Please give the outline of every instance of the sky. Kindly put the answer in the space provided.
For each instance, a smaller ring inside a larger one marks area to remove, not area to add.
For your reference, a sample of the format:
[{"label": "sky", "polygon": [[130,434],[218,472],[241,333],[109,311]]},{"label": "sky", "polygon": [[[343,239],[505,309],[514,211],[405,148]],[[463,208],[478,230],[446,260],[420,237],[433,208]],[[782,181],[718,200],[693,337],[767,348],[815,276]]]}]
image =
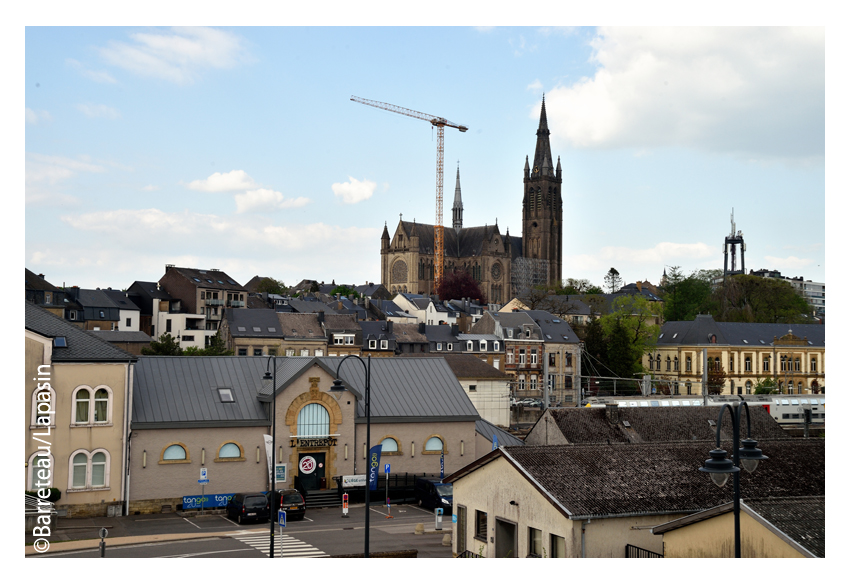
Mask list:
[{"label": "sky", "polygon": [[626,282],[647,281],[657,284],[664,270],[679,265],[684,273],[723,267],[723,244],[734,220],[746,243],[745,269],[771,269],[825,283],[825,52],[824,27],[584,27],[578,26],[278,27],[27,26],[24,33],[25,185],[25,266],[58,286],[128,288],[135,280],[158,281],[167,265],[223,270],[243,284],[256,275],[275,277],[290,286],[303,279],[356,284],[380,281],[380,237],[385,223],[392,234],[400,219],[435,223],[436,133],[428,122],[350,101],[356,96],[422,112],[468,126],[468,133],[446,128],[443,224],[450,226],[456,176],[459,168],[466,226],[493,225],[521,236],[522,177],[526,156],[533,158],[541,101],[545,93],[552,154],[561,160],[564,219],[563,278],[584,278],[599,286],[612,266]]}]

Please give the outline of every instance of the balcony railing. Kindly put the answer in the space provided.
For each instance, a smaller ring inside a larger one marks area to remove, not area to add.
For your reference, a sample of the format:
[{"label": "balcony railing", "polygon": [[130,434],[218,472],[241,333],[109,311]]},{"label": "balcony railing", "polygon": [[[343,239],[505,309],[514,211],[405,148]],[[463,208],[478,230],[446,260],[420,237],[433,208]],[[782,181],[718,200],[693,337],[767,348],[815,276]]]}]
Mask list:
[{"label": "balcony railing", "polygon": [[228,302],[228,306],[235,307],[245,307],[245,301],[238,301],[234,300]]},{"label": "balcony railing", "polygon": [[207,298],[209,299],[205,299],[205,304],[209,306],[223,306],[225,302],[223,299],[211,299]]}]

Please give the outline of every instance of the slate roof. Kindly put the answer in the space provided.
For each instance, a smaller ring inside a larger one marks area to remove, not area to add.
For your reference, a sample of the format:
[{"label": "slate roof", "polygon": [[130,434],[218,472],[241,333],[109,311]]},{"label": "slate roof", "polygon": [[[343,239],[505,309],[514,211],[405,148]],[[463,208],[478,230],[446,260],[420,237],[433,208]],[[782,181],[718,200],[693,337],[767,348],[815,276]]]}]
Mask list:
[{"label": "slate roof", "polygon": [[278,320],[284,336],[287,339],[299,339],[312,340],[325,339],[325,334],[317,315],[314,313],[305,313],[307,314],[294,313],[276,312],[275,314]]},{"label": "slate roof", "polygon": [[825,347],[825,326],[818,324],[748,323],[717,322],[709,315],[699,315],[692,321],[671,321],[663,324],[657,340],[658,346],[691,345],[710,345],[709,337],[714,334],[718,345],[743,346],[772,346],[774,337],[781,338],[791,330],[793,334],[801,339],[805,338],[812,346]]},{"label": "slate roof", "polygon": [[428,344],[428,338],[423,334],[419,332],[419,327],[417,323],[395,323],[393,327],[393,336],[397,343],[417,343]]},{"label": "slate roof", "polygon": [[[269,426],[268,417],[258,397],[268,357],[175,357],[141,356],[135,368],[133,399],[133,428],[180,428],[236,426]],[[236,401],[232,403],[222,403],[217,388],[230,388]],[[288,359],[277,359],[279,363]]]},{"label": "slate roof", "polygon": [[25,268],[25,279],[26,289],[33,290],[62,291],[62,290],[53,285],[40,276]]},{"label": "slate roof", "polygon": [[766,498],[745,499],[742,504],[751,509],[795,542],[809,551],[817,557],[825,558],[825,496],[816,496],[814,497],[793,497],[776,499]]},{"label": "slate roof", "polygon": [[369,304],[386,317],[395,317],[393,318],[402,317],[416,320],[416,317],[407,313],[403,310],[391,300],[371,300]]},{"label": "slate roof", "polygon": [[329,332],[355,332],[361,330],[361,328],[354,316],[347,314],[333,314],[324,316],[324,329]]},{"label": "slate roof", "polygon": [[[599,518],[643,514],[694,513],[726,503],[732,498],[732,480],[720,489],[699,469],[715,447],[714,441],[666,443],[501,447],[447,477],[446,482],[454,482],[499,457],[503,457],[523,475],[566,516],[572,519]],[[762,462],[754,473],[740,472],[741,493],[756,493],[760,496],[779,497],[825,495],[825,441],[821,439],[794,439],[790,440],[759,441],[759,447],[769,459]],[[724,442],[721,447],[730,452],[731,444]]]},{"label": "slate roof", "polygon": [[122,310],[141,310],[131,299],[127,297],[126,292],[118,290],[105,289],[107,290],[101,290],[113,303],[117,307]]},{"label": "slate roof", "polygon": [[429,342],[451,343],[455,343],[459,342],[459,335],[452,334],[452,325],[425,325],[425,335]]},{"label": "slate roof", "polygon": [[102,290],[98,289],[79,289],[76,300],[79,305],[90,308],[115,308],[119,306]]},{"label": "slate roof", "polygon": [[281,323],[278,319],[278,313],[271,309],[225,308],[224,315],[229,325],[230,335],[235,338],[285,338]]},{"label": "slate roof", "polygon": [[119,342],[146,343],[151,343],[153,339],[146,333],[142,331],[111,331],[102,330],[98,331],[88,331],[96,336],[106,341],[113,343]]},{"label": "slate roof", "polygon": [[485,437],[492,442],[494,433],[497,437],[499,446],[523,446],[524,442],[503,429],[498,427],[483,419],[481,419],[476,422],[475,428],[477,433]]},{"label": "slate roof", "polygon": [[193,286],[214,289],[247,291],[244,287],[224,272],[219,270],[205,270],[192,268],[176,267],[172,267],[172,269],[186,278]]},{"label": "slate roof", "polygon": [[524,311],[538,324],[543,334],[543,340],[548,342],[577,343],[581,341],[571,327],[569,323],[546,311],[540,310],[530,310]]},{"label": "slate roof", "polygon": [[137,357],[117,347],[87,331],[83,330],[42,308],[25,301],[25,328],[47,338],[65,337],[67,347],[53,347],[52,360],[56,362],[121,362],[136,361]]},{"label": "slate roof", "polygon": [[[549,415],[567,441],[573,444],[665,442],[704,440],[716,439],[716,423],[720,408],[716,406],[693,406],[674,408],[617,408],[617,424],[608,422],[607,408],[565,408],[549,409],[534,425],[545,423],[544,417]],[[750,411],[752,434],[759,442],[764,439],[787,439],[788,435],[763,407],[751,407]],[[727,411],[722,419],[721,440],[732,439],[732,422]],[[746,428],[745,413],[741,422]]]},{"label": "slate roof", "polygon": [[413,353],[400,355],[401,358],[436,359],[444,359],[458,379],[479,379],[508,380],[513,378],[512,376],[502,372],[475,355],[469,354],[450,354],[428,353]]},{"label": "slate roof", "polygon": [[322,311],[327,315],[330,314],[338,314],[338,312],[332,308],[316,300],[304,300],[293,298],[288,300],[288,304],[295,312],[304,314],[315,313]]}]

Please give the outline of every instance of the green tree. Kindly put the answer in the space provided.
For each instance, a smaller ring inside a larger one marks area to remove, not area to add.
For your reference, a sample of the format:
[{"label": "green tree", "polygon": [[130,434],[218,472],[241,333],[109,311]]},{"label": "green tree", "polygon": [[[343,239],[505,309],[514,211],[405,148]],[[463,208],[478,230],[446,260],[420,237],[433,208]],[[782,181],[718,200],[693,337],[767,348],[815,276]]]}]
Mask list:
[{"label": "green tree", "polygon": [[591,294],[602,294],[603,290],[586,279],[581,279],[567,278],[565,284],[558,290],[558,294],[572,295]]},{"label": "green tree", "polygon": [[707,376],[707,393],[711,395],[716,395],[721,394],[727,381],[727,375],[722,367],[710,367]]},{"label": "green tree", "polygon": [[336,294],[340,294],[341,296],[345,296],[350,299],[359,298],[361,295],[351,288],[344,285],[339,285],[334,288],[331,292],[331,296],[336,296]]},{"label": "green tree", "polygon": [[801,297],[789,283],[777,279],[746,275],[728,277],[725,283],[717,287],[712,296],[714,306],[712,314],[716,321],[737,322],[778,323],[797,324],[811,322],[811,308],[803,297]]},{"label": "green tree", "polygon": [[[631,377],[633,373],[643,372],[642,357],[655,348],[660,326],[656,324],[660,307],[639,295],[626,295],[614,300],[611,312],[600,319],[603,331],[608,342],[608,360],[612,370],[627,373],[629,375],[617,374],[623,377]],[[613,363],[619,364],[614,368]]]},{"label": "green tree", "polygon": [[769,377],[764,379],[757,378],[757,382],[752,393],[757,394],[775,394],[779,393],[777,387],[776,381],[772,378]]},{"label": "green tree", "polygon": [[143,355],[154,355],[177,356],[182,355],[183,351],[180,347],[178,341],[167,332],[159,337],[159,340],[151,341],[151,348],[143,347],[141,351]]},{"label": "green tree", "polygon": [[263,293],[263,292],[271,294],[286,295],[287,289],[283,281],[281,281],[268,277],[264,277],[258,284],[256,288],[258,293]]},{"label": "green tree", "polygon": [[604,280],[605,284],[608,289],[609,293],[614,293],[621,288],[622,284],[622,279],[618,271],[613,267],[605,274]]},{"label": "green tree", "polygon": [[689,276],[685,278],[678,265],[670,268],[667,284],[661,296],[664,301],[664,321],[691,321],[699,314],[709,312],[711,305],[712,282],[716,275],[716,271],[704,270],[694,272]]},{"label": "green tree", "polygon": [[209,344],[203,351],[204,356],[231,356],[235,353],[231,350],[227,350],[226,345],[221,335],[220,329],[210,340]]}]

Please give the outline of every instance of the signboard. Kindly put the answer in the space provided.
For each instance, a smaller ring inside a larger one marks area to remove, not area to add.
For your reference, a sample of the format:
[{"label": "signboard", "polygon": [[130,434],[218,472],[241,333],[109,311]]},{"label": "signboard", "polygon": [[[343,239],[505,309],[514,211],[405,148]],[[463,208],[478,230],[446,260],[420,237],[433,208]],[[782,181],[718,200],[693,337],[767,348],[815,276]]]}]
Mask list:
[{"label": "signboard", "polygon": [[268,484],[272,486],[273,474],[273,437],[269,435],[263,435],[265,448],[267,465],[268,477]]},{"label": "signboard", "polygon": [[317,465],[316,460],[310,456],[306,456],[300,460],[299,465],[299,471],[303,474],[309,474],[315,471]]},{"label": "signboard", "polygon": [[208,479],[207,472],[207,468],[203,467],[201,468],[200,469],[200,481],[207,481]]},{"label": "signboard", "polygon": [[287,483],[287,464],[275,464],[275,483]]},{"label": "signboard", "polygon": [[320,447],[332,447],[337,445],[337,438],[290,438],[290,447],[295,448]]},{"label": "signboard", "polygon": [[209,483],[209,480],[207,479],[200,479],[199,478],[198,483],[204,485]]},{"label": "signboard", "polygon": [[390,464],[388,463],[386,464],[385,465],[385,474],[389,474],[390,472]]},{"label": "signboard", "polygon": [[228,501],[233,497],[234,493],[228,494],[207,494],[202,497],[198,495],[184,496],[182,506],[183,510],[198,509],[202,508],[202,501],[204,508],[226,507]]},{"label": "signboard", "polygon": [[493,436],[492,449],[490,450],[496,450],[498,447],[498,439],[496,434],[494,434]]},{"label": "signboard", "polygon": [[283,510],[279,510],[278,515],[278,522],[281,527],[286,527],[286,512]]},{"label": "signboard", "polygon": [[378,471],[380,464],[380,458],[383,445],[379,444],[372,447],[369,451],[369,490],[377,490]]},{"label": "signboard", "polygon": [[342,483],[343,489],[346,489],[358,487],[364,487],[366,484],[367,475],[348,475],[342,477]]}]

